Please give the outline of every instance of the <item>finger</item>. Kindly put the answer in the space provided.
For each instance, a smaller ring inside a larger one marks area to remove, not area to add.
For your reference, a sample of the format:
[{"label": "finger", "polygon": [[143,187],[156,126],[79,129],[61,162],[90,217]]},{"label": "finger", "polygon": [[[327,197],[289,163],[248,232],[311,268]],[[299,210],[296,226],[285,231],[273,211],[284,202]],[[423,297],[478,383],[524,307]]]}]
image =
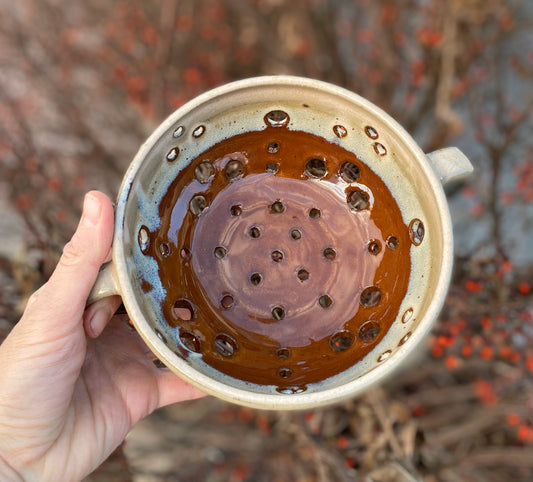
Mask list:
[{"label": "finger", "polygon": [[158,369],[157,378],[158,390],[159,394],[158,401],[158,408],[178,402],[200,398],[206,396],[206,394],[198,388],[188,383],[169,370],[164,370]]},{"label": "finger", "polygon": [[92,304],[88,307],[86,309],[83,316],[83,323],[86,334],[92,338],[98,337],[102,332],[109,321],[115,313],[121,302],[121,296],[112,296],[100,300]]},{"label": "finger", "polygon": [[85,308],[86,300],[95,281],[100,267],[109,253],[113,232],[113,210],[109,198],[102,193],[95,191],[91,191],[85,197],[82,216],[78,226],[72,238],[66,246],[55,270],[48,282],[42,287],[29,305],[27,310],[32,311],[39,310],[38,316],[32,316],[36,321],[41,320],[47,324],[47,329],[71,328],[77,325]]}]

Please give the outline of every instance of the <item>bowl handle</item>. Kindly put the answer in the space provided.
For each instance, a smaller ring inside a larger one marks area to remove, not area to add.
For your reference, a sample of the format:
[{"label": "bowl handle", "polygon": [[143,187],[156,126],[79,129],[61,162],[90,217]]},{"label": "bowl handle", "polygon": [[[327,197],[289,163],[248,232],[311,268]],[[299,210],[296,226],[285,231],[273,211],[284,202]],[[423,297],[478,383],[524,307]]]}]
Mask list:
[{"label": "bowl handle", "polygon": [[471,174],[474,169],[468,158],[456,147],[449,147],[434,151],[426,155],[435,173],[443,185],[455,181],[462,180]]},{"label": "bowl handle", "polygon": [[90,293],[86,304],[88,305],[108,296],[120,294],[118,286],[115,267],[112,261],[107,263],[106,263],[101,267],[96,280]]}]

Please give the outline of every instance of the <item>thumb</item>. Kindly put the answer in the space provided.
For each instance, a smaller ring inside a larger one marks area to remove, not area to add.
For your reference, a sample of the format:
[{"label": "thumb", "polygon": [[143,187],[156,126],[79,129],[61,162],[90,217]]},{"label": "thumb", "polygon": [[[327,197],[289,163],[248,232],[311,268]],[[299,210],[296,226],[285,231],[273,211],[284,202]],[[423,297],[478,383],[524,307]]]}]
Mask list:
[{"label": "thumb", "polygon": [[[39,319],[47,323],[47,330],[66,328],[72,328],[79,323],[84,310],[87,298],[95,281],[100,268],[109,252],[111,245],[113,233],[113,209],[109,198],[103,193],[96,191],[87,192],[84,200],[82,216],[77,228],[72,238],[65,246],[57,267],[47,283],[31,297],[25,315],[34,314],[38,316],[31,316],[34,320]],[[40,313],[30,313],[36,309]]]}]

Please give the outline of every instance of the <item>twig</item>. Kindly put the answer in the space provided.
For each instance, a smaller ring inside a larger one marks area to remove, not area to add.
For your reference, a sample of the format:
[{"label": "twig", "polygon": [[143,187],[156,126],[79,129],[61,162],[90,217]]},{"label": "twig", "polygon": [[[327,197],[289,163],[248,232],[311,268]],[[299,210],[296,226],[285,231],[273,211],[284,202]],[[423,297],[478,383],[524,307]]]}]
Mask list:
[{"label": "twig", "polygon": [[383,429],[385,435],[396,459],[399,460],[403,460],[405,456],[404,452],[397,438],[393,428],[392,423],[385,410],[381,401],[377,395],[376,391],[372,391],[367,395],[372,407],[379,422]]},{"label": "twig", "polygon": [[[498,404],[498,406],[475,411],[475,415],[469,418],[465,416],[460,423],[456,423],[445,428],[437,432],[426,432],[428,443],[436,447],[452,445],[466,438],[472,437],[497,423],[499,419],[507,413],[507,407]],[[471,408],[470,412],[474,412]]]},{"label": "twig", "polygon": [[533,448],[521,448],[517,447],[513,448],[491,447],[473,452],[463,459],[463,462],[478,466],[495,467],[507,466],[527,468],[533,469]]}]

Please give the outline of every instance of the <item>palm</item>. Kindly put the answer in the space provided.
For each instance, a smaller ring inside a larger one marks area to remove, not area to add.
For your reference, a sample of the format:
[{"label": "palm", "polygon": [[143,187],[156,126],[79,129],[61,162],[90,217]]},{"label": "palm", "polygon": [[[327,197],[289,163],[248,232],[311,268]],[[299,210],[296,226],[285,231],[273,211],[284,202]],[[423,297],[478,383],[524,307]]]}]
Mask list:
[{"label": "palm", "polygon": [[[94,470],[124,438],[134,424],[162,404],[161,391],[173,391],[178,399],[180,390],[186,387],[184,382],[167,370],[160,370],[154,366],[150,352],[137,333],[127,328],[125,320],[116,315],[99,338],[87,341],[87,353],[78,379],[75,385],[72,402],[68,409],[70,416],[75,417],[75,423],[65,425],[65,429],[49,453],[54,459],[63,456],[65,460],[65,465],[57,465],[60,471],[58,475],[65,477],[64,467],[69,466],[73,471],[77,471],[77,465],[72,463],[73,454],[64,448],[77,447],[80,454],[91,453],[93,460],[87,461]],[[73,480],[84,474],[71,473]],[[99,451],[90,451],[91,447],[99,447]]]},{"label": "palm", "polygon": [[[134,424],[160,406],[199,396],[200,392],[184,382],[168,370],[155,368],[152,355],[138,334],[127,327],[124,317],[114,316],[98,339],[86,339],[81,322],[74,331],[31,349],[31,356],[23,356],[19,368],[40,366],[39,374],[21,382],[32,389],[24,391],[25,395],[12,400],[20,411],[33,414],[30,420],[18,417],[17,409],[13,410],[9,418],[17,421],[20,437],[11,441],[10,446],[17,453],[17,447],[24,451],[19,462],[30,465],[47,480],[78,480],[101,464],[123,439]],[[39,444],[32,443],[36,433],[39,433]],[[4,431],[0,423],[0,434]]]}]

